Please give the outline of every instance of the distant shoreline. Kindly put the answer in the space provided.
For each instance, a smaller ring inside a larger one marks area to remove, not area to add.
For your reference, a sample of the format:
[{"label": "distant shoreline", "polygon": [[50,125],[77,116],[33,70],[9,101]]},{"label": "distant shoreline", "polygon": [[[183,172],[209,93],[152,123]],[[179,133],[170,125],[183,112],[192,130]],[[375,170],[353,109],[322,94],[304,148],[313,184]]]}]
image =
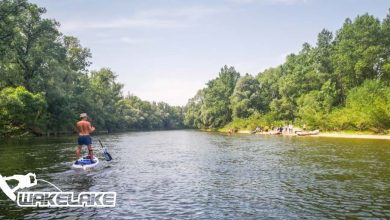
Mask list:
[{"label": "distant shoreline", "polygon": [[[288,136],[307,137],[322,137],[341,138],[360,139],[371,139],[386,140],[390,140],[390,135],[370,134],[349,134],[341,132],[335,132],[329,133],[325,132],[317,135],[297,136],[299,135],[293,134],[281,134],[281,136]],[[251,130],[240,130],[235,133],[237,134],[252,134]],[[254,133],[256,135],[276,135],[274,134],[268,133],[262,132],[264,133]],[[226,133],[228,132],[222,131],[218,131],[222,133]]]},{"label": "distant shoreline", "polygon": [[354,134],[336,133],[325,133],[321,134],[321,133],[317,135],[312,135],[315,137],[327,137],[344,138],[348,138],[365,139],[377,139],[386,140],[390,140],[390,135],[369,134]]}]

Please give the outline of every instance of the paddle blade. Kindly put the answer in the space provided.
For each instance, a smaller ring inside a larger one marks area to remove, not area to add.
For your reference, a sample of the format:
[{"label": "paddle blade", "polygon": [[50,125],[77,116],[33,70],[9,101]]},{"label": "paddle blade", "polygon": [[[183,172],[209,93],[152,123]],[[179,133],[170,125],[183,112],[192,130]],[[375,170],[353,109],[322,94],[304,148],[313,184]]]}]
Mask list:
[{"label": "paddle blade", "polygon": [[103,152],[104,159],[107,161],[111,161],[112,160],[112,156],[107,152],[106,148],[105,148],[99,138],[98,140],[99,142],[102,150]]},{"label": "paddle blade", "polygon": [[112,156],[105,150],[104,150],[103,154],[106,161],[111,161],[112,160]]}]

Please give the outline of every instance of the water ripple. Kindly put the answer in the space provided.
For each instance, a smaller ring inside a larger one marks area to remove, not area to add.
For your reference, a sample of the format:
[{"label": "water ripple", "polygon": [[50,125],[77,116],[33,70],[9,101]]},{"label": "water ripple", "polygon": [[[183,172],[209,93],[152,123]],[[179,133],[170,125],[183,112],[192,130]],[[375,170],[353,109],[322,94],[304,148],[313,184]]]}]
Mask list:
[{"label": "water ripple", "polygon": [[[55,218],[62,219],[293,219],[390,218],[390,147],[386,141],[281,137],[246,135],[227,136],[218,134],[193,131],[162,131],[126,133],[100,137],[108,148],[114,160],[110,162],[101,161],[100,166],[90,171],[76,171],[69,168],[74,154],[73,138],[36,141],[34,144],[0,145],[0,165],[2,174],[9,175],[15,173],[36,172],[39,177],[54,183],[65,191],[117,191],[117,203],[115,208],[64,208],[48,209],[40,208],[20,209],[0,194],[0,218],[51,219]],[[52,186],[40,185],[33,190],[53,191]]]}]

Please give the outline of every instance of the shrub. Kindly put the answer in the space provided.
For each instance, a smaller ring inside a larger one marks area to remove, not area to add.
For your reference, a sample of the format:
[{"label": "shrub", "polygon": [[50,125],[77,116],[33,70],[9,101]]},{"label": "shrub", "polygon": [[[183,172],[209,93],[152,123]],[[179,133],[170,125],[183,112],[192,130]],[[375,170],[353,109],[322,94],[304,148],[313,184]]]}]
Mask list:
[{"label": "shrub", "polygon": [[9,136],[17,134],[21,134],[23,132],[30,131],[34,133],[40,133],[41,129],[44,128],[44,118],[46,111],[46,103],[44,97],[40,94],[34,94],[30,92],[25,88],[21,86],[14,88],[10,87],[0,90],[0,135],[5,136]]}]

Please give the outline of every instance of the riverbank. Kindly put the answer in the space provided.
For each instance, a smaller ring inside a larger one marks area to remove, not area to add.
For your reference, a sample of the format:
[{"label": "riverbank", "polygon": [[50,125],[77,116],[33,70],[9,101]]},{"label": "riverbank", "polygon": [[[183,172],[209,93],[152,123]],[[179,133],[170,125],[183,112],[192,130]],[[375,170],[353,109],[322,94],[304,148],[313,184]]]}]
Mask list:
[{"label": "riverbank", "polygon": [[[277,134],[270,132],[261,132],[253,133],[253,131],[247,130],[237,130],[237,131],[233,133],[238,134],[245,134],[266,135],[278,135],[287,136],[308,137],[324,137],[339,138],[343,138],[364,139],[373,139],[390,140],[390,135],[375,134],[364,132],[358,132],[352,133],[346,132],[340,131],[342,132],[320,132],[319,134],[313,135],[300,136],[296,134],[287,133]],[[229,132],[225,129],[220,129],[217,131],[223,133],[227,133]]]},{"label": "riverbank", "polygon": [[367,139],[377,139],[386,140],[390,140],[390,135],[369,134],[356,134],[338,133],[321,133],[317,135],[311,135],[314,137],[326,137],[343,138],[350,138]]}]

